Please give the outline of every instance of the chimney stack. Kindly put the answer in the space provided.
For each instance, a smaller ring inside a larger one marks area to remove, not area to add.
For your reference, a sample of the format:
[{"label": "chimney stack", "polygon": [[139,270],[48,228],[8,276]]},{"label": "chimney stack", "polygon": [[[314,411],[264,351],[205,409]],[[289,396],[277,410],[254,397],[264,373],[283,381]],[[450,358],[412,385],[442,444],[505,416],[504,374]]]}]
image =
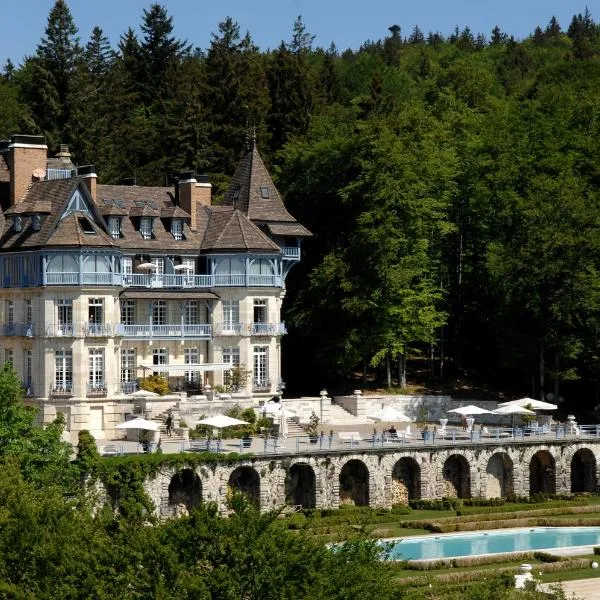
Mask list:
[{"label": "chimney stack", "polygon": [[97,175],[95,172],[95,165],[88,165],[86,166],[82,166],[77,168],[77,175],[83,179],[93,200],[96,201],[97,197]]},{"label": "chimney stack", "polygon": [[183,210],[191,215],[190,229],[196,230],[197,224],[197,217],[196,213],[198,205],[211,206],[211,201],[212,185],[208,182],[208,177],[203,175],[197,176],[191,171],[181,173],[177,184],[178,190],[179,206]]},{"label": "chimney stack", "polygon": [[11,138],[8,148],[8,164],[10,171],[10,203],[12,207],[22,200],[36,172],[36,178],[45,173],[47,166],[47,147],[43,136],[14,134]]}]

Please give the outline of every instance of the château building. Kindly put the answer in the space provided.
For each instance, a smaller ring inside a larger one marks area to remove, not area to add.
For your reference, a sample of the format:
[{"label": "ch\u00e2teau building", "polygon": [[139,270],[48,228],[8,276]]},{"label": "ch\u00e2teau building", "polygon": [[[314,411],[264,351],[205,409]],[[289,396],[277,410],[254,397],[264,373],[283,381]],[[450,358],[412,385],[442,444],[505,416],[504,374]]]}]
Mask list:
[{"label": "ch\u00e2teau building", "polygon": [[49,422],[62,412],[70,432],[88,428],[98,437],[111,435],[116,424],[121,422],[141,377],[157,373],[168,379],[171,389],[200,394],[205,385],[221,386],[231,368],[238,365],[248,374],[245,391],[256,401],[279,392],[281,383],[281,338],[287,331],[280,317],[287,273],[301,258],[301,240],[311,234],[288,213],[253,141],[248,145],[221,204],[211,203],[211,186],[206,177],[183,172],[174,187],[150,187],[98,184],[94,166],[74,167],[66,147],[55,157],[49,159],[43,137],[14,134],[9,141],[0,142],[0,301],[0,360],[11,362],[21,377],[28,402],[39,407],[42,421]]}]

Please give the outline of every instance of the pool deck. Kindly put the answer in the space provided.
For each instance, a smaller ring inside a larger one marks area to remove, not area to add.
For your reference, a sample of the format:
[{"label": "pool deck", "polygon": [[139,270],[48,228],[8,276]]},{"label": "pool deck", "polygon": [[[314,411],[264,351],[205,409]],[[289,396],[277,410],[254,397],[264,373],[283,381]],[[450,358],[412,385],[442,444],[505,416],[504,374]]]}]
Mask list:
[{"label": "pool deck", "polygon": [[574,597],[583,600],[600,600],[600,584],[597,576],[589,579],[583,579],[551,584],[539,584],[538,589],[549,594],[552,590],[553,586],[560,585],[568,598]]}]

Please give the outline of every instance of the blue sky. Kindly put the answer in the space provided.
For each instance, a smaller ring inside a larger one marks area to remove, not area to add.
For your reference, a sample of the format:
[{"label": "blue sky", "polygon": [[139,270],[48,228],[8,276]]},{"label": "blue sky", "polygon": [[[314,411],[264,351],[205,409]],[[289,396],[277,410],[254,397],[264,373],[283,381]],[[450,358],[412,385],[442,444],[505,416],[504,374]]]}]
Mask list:
[{"label": "blue sky", "polygon": [[[407,35],[416,24],[426,32],[431,30],[449,34],[457,25],[461,28],[468,25],[475,33],[481,32],[487,35],[495,25],[518,38],[526,37],[539,24],[544,27],[552,15],[556,15],[561,25],[566,29],[574,13],[583,12],[587,5],[596,21],[600,21],[600,0],[446,0],[225,0],[208,2],[204,0],[162,0],[174,20],[176,35],[201,48],[206,48],[210,42],[210,35],[225,16],[231,16],[240,24],[242,31],[249,30],[260,49],[273,48],[283,39],[289,39],[295,16],[301,14],[308,30],[316,36],[315,45],[327,46],[333,41],[339,49],[355,48],[368,39],[375,40],[386,36],[389,25],[398,24]],[[0,23],[0,65],[9,57],[18,65],[25,56],[33,53],[43,33],[49,12],[55,0],[1,0],[8,5],[3,7]],[[121,33],[131,26],[137,29],[141,20],[142,10],[150,5],[150,0],[68,0],[82,41],[86,42],[93,27],[99,25],[115,46]]]}]

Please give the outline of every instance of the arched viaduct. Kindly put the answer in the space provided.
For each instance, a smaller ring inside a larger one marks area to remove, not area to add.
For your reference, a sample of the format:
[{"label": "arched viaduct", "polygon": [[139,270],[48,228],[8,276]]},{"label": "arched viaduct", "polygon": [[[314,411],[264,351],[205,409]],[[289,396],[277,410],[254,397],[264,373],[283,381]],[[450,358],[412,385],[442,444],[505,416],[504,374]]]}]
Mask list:
[{"label": "arched viaduct", "polygon": [[345,502],[376,507],[391,507],[400,498],[441,498],[445,496],[495,498],[513,494],[525,496],[536,493],[571,493],[595,491],[599,482],[600,440],[557,440],[545,442],[514,442],[503,444],[468,444],[436,447],[356,450],[253,456],[242,458],[235,464],[213,463],[178,469],[165,467],[159,474],[144,484],[155,505],[158,516],[166,518],[179,514],[201,502],[215,502],[224,513],[229,488],[241,490],[262,510],[270,510],[286,505],[301,505],[306,508],[336,508]]}]

